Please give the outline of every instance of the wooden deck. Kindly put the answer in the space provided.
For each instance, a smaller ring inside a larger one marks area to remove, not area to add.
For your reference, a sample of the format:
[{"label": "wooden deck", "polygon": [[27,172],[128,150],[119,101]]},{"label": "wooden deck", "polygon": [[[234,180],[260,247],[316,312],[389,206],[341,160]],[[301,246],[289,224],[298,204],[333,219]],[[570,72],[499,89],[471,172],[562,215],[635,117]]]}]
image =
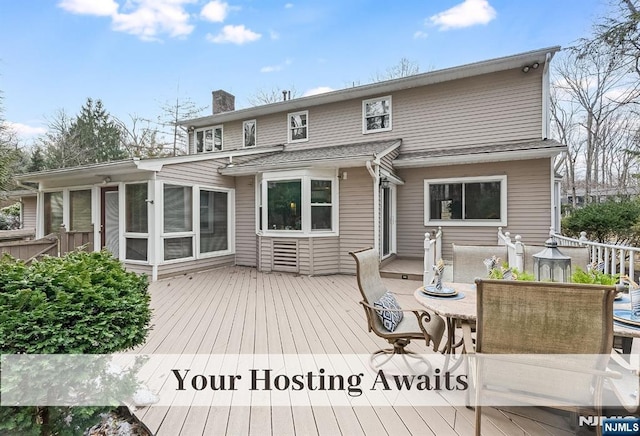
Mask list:
[{"label": "wooden deck", "polygon": [[[259,273],[254,268],[230,267],[154,282],[150,287],[154,326],[146,343],[134,351],[141,353],[192,354],[256,353],[301,354],[321,353],[367,354],[384,346],[385,342],[367,332],[355,277],[344,275],[311,277],[280,273]],[[152,406],[136,410],[135,414],[154,433],[160,435],[360,435],[473,435],[474,412],[464,407],[176,407]],[[567,417],[537,408],[513,408],[509,410],[485,408],[483,412],[483,435],[572,435]],[[412,293],[421,283],[408,280],[384,279],[389,288],[400,294],[405,305],[414,304]],[[423,344],[411,343],[410,349],[420,352],[431,352]]]}]

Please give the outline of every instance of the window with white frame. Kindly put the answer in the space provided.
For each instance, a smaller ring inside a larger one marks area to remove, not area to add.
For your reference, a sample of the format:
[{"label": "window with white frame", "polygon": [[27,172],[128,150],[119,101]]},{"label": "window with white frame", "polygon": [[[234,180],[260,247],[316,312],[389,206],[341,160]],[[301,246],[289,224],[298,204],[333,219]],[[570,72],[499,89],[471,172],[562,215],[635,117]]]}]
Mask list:
[{"label": "window with white frame", "polygon": [[63,221],[63,191],[57,191],[55,192],[48,192],[44,193],[44,234],[46,235],[59,232]]},{"label": "window with white frame", "polygon": [[256,131],[257,125],[256,120],[249,120],[243,122],[243,145],[245,148],[254,147],[256,146]]},{"label": "window with white frame", "polygon": [[294,171],[278,173],[263,174],[258,200],[257,210],[260,215],[257,220],[259,229],[267,233],[282,234],[300,234],[317,235],[337,232],[337,179],[334,174],[324,171]]},{"label": "window with white frame", "polygon": [[386,96],[378,98],[365,100],[363,102],[363,133],[369,133],[387,131],[392,130],[392,117],[391,96]]},{"label": "window with white frame", "polygon": [[290,113],[288,115],[288,143],[307,141],[308,139],[308,111],[300,111],[302,112]]},{"label": "window with white frame", "polygon": [[229,250],[228,232],[229,228],[228,216],[229,208],[229,196],[228,192],[224,192],[206,189],[200,189],[199,198],[200,217],[199,236],[199,252],[202,254]]},{"label": "window with white frame", "polygon": [[91,207],[91,190],[88,189],[84,190],[78,190],[70,191],[69,196],[70,231],[82,231],[84,232],[92,230]]},{"label": "window with white frame", "polygon": [[195,136],[196,152],[201,153],[219,151],[223,151],[223,126],[213,126],[215,127],[195,130]]},{"label": "window with white frame", "polygon": [[164,261],[170,260],[193,257],[193,225],[192,188],[187,186],[164,184],[163,195],[163,237]]},{"label": "window with white frame", "polygon": [[148,261],[148,208],[147,204],[148,192],[148,185],[145,181],[144,183],[129,183],[125,185],[125,256],[126,260],[143,261]]},{"label": "window with white frame", "polygon": [[425,225],[433,224],[435,223],[456,226],[500,225],[505,226],[507,222],[507,176],[495,176],[493,177],[473,177],[454,179],[439,179],[425,180]]}]

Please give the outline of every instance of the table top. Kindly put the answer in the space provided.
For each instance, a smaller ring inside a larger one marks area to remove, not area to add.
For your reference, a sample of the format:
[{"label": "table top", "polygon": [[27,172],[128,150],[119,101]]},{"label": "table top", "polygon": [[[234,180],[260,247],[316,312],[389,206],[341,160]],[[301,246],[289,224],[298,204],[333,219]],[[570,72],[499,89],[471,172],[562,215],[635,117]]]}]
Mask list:
[{"label": "table top", "polygon": [[[454,289],[464,294],[463,298],[457,299],[438,297],[429,297],[422,292],[422,287],[417,289],[414,294],[415,297],[419,303],[428,309],[444,317],[473,321],[477,318],[476,310],[477,300],[475,284],[459,283],[447,283],[446,287]],[[624,326],[614,321],[614,335],[619,336],[640,338],[640,329],[633,328]],[[630,304],[626,303],[614,302],[614,309],[628,309]]]}]

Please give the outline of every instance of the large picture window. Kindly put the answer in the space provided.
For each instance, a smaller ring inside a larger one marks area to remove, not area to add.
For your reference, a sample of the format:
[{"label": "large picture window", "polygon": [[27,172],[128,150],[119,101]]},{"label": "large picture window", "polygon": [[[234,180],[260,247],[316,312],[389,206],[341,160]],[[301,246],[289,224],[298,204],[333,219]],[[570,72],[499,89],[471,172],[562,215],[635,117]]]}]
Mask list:
[{"label": "large picture window", "polygon": [[300,142],[308,140],[308,111],[302,111],[288,114],[288,142]]},{"label": "large picture window", "polygon": [[391,95],[379,98],[366,100],[363,101],[363,133],[367,133],[387,131],[392,129]]},{"label": "large picture window", "polygon": [[507,206],[506,201],[506,176],[499,176],[495,177],[480,177],[457,179],[447,179],[425,180],[425,225],[436,223],[448,225],[506,225]]},{"label": "large picture window", "polygon": [[223,150],[223,126],[216,126],[211,128],[196,130],[195,135],[196,149],[197,153],[210,152]]},{"label": "large picture window", "polygon": [[[282,173],[275,175],[265,174],[262,180],[261,189],[258,195],[259,229],[266,232],[276,232],[283,235],[287,232],[298,234],[319,234],[337,231],[336,198],[335,177],[329,176],[323,176],[325,172],[309,171],[297,171],[299,172]],[[290,173],[290,177],[283,176]]]}]

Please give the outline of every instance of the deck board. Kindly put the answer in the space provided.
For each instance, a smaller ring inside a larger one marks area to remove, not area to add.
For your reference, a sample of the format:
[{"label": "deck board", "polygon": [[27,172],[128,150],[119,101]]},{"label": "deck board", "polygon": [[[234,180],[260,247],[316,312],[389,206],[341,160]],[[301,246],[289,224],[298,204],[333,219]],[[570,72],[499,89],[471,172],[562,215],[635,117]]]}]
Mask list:
[{"label": "deck board", "polygon": [[[132,352],[139,353],[245,355],[236,369],[241,373],[252,367],[254,354],[268,354],[273,360],[284,354],[368,354],[389,344],[368,332],[355,277],[346,275],[310,277],[283,273],[260,273],[250,267],[227,267],[158,281],[150,285],[153,326],[147,341]],[[165,407],[155,406],[137,409],[134,413],[157,435],[385,435],[436,435],[452,436],[473,434],[474,412],[462,406],[449,407],[403,406],[314,407],[297,405],[264,407],[179,406]],[[483,435],[572,435],[567,419],[540,408],[484,408]],[[421,282],[395,279],[383,279],[389,288],[398,294],[403,306],[412,304],[412,293]],[[408,348],[420,353],[433,353],[423,342],[413,341]],[[330,362],[325,362],[327,374],[332,370]],[[186,361],[176,360],[176,364],[189,365]],[[269,395],[262,391],[254,395]]]}]

